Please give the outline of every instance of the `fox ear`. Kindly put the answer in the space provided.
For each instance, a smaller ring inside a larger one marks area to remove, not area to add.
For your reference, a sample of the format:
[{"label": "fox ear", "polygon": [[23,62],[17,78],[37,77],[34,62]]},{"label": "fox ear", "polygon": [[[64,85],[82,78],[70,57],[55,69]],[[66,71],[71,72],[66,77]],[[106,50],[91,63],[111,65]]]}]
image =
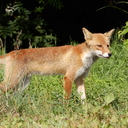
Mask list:
[{"label": "fox ear", "polygon": [[91,40],[93,36],[91,32],[89,32],[86,28],[82,28],[83,33],[84,35],[84,39],[87,40]]},{"label": "fox ear", "polygon": [[115,29],[113,29],[103,34],[106,36],[110,39],[111,39],[113,32],[114,34]]}]

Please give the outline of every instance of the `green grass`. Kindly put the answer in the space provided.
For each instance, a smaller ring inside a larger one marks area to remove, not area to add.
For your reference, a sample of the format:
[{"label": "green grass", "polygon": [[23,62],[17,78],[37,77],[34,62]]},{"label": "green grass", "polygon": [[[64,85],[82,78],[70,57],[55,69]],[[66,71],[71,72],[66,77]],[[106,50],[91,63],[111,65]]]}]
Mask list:
[{"label": "green grass", "polygon": [[[68,100],[63,100],[63,88],[62,84],[63,76],[33,76],[31,83],[27,89],[21,94],[8,94],[10,93],[0,95],[0,128],[15,128],[13,127],[20,128],[128,128],[128,60],[128,48],[124,47],[120,41],[114,40],[113,41],[111,50],[113,54],[110,59],[106,59],[100,58],[92,67],[85,81],[86,85],[87,100],[85,105],[81,105],[78,94],[77,96],[75,85],[73,88],[72,97]],[[2,81],[2,70],[1,72],[0,78]]]}]

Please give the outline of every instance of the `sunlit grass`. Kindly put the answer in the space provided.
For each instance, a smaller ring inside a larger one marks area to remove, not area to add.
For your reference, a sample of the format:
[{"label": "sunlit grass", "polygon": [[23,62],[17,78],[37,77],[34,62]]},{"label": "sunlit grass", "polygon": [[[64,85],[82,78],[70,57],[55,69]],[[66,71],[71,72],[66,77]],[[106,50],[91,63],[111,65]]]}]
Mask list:
[{"label": "sunlit grass", "polygon": [[[100,58],[92,67],[85,81],[86,85],[87,100],[85,105],[81,105],[79,100],[79,96],[77,95],[75,86],[73,86],[73,90],[70,100],[63,100],[63,76],[33,76],[31,83],[27,89],[21,94],[4,94],[0,95],[0,128],[12,128],[16,127],[27,128],[127,128],[128,126],[128,66],[128,61],[127,63],[128,55],[128,48],[124,47],[119,41],[115,40],[114,39],[111,50],[113,54],[110,59],[104,59]],[[0,79],[2,79],[2,73]]]}]

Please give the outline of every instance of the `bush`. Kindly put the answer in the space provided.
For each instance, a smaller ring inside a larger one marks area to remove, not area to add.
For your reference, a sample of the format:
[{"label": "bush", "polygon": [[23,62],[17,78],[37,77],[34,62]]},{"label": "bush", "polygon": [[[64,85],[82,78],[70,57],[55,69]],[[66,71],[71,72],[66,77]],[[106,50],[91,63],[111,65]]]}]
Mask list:
[{"label": "bush", "polygon": [[[37,0],[36,3],[35,8],[32,8],[28,6],[30,5],[25,6],[22,2],[19,2],[15,1],[14,3],[10,3],[6,7],[2,5],[1,4],[0,13],[1,13],[0,20],[0,32],[1,44],[2,48],[3,46],[5,47],[9,45],[11,46],[12,44],[14,47],[14,49],[19,49],[21,45],[25,45],[31,47],[48,46],[56,43],[57,38],[56,37],[51,30],[46,29],[47,24],[46,23],[44,18],[43,20],[43,11],[47,4],[49,4],[54,7],[58,9],[62,8],[63,6],[61,0],[54,0],[56,1],[50,0]],[[8,4],[6,1],[5,1],[5,4]]]}]

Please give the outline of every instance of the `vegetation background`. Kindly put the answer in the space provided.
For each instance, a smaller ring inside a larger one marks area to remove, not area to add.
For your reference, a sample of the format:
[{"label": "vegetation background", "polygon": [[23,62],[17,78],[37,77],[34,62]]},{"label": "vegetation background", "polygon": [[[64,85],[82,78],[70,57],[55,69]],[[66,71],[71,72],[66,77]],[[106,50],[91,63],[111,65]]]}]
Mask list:
[{"label": "vegetation background", "polygon": [[1,37],[0,43],[1,47],[6,47],[6,53],[14,49],[33,47],[39,47],[53,45],[63,45],[67,44],[71,41],[77,41],[80,43],[84,40],[82,31],[82,27],[85,27],[92,32],[104,32],[108,31],[113,28],[117,28],[120,30],[122,26],[124,26],[126,21],[128,21],[128,7],[127,0],[122,1],[116,0],[88,0],[90,1],[84,0],[30,0],[26,1],[26,0],[8,0],[4,1],[0,1],[0,39]]},{"label": "vegetation background", "polygon": [[[12,94],[8,93],[0,95],[0,128],[14,128],[12,127],[21,128],[94,128],[128,128],[128,65],[127,61],[128,57],[128,41],[127,36],[128,32],[127,7],[128,1],[109,0],[95,1],[92,5],[91,0],[87,2],[83,0],[66,1],[62,0],[49,0],[21,1],[14,1],[0,1],[0,38],[1,54],[8,52],[14,49],[51,46],[56,45],[62,45],[64,42],[68,44],[76,44],[84,39],[81,31],[79,34],[79,32],[83,26],[94,32],[104,32],[113,27],[117,29],[111,43],[111,50],[113,54],[110,59],[104,59],[100,58],[92,67],[88,76],[85,81],[86,85],[87,99],[85,105],[81,105],[75,86],[73,86],[73,92],[71,97],[68,101],[63,99],[63,76],[33,76],[32,81],[28,88],[21,94]],[[3,71],[1,68],[0,73],[0,82],[3,78]],[[97,19],[93,16],[97,16]],[[85,16],[87,18],[81,18]],[[62,44],[59,42],[62,41]]]}]

